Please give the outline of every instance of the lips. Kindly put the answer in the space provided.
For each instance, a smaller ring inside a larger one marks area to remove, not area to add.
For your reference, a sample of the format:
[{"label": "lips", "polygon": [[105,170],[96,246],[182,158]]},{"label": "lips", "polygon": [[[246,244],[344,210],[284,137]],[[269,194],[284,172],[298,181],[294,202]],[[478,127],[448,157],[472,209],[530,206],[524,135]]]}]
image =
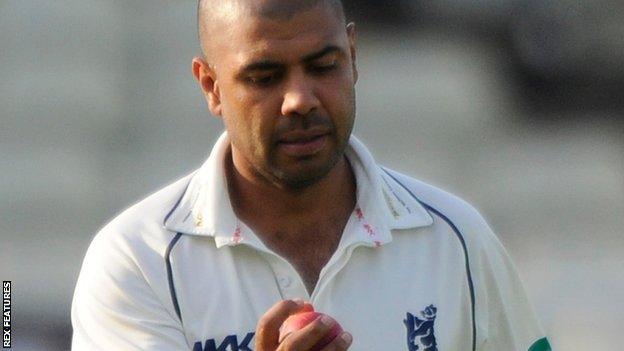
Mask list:
[{"label": "lips", "polygon": [[329,131],[322,129],[315,129],[311,130],[300,130],[289,132],[281,136],[279,140],[280,143],[298,143],[307,142],[324,135],[329,134]]},{"label": "lips", "polygon": [[319,130],[305,130],[288,132],[279,139],[278,143],[278,147],[288,155],[293,156],[309,156],[318,153],[324,146],[328,138],[329,132],[325,130],[317,129]]}]

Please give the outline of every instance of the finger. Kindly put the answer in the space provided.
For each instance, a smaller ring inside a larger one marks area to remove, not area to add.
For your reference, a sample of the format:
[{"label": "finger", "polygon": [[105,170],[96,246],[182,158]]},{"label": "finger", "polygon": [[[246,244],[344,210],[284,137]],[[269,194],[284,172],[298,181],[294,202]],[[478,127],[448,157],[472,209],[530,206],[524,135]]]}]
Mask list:
[{"label": "finger", "polygon": [[301,308],[297,313],[308,312],[313,312],[314,310],[314,309],[313,305],[308,302],[304,302],[303,306]]},{"label": "finger", "polygon": [[282,341],[278,350],[309,350],[325,337],[332,327],[336,322],[334,319],[326,315],[322,315],[301,329],[293,332],[286,336]]},{"label": "finger", "polygon": [[347,350],[351,346],[353,339],[351,334],[347,332],[343,332],[320,351],[342,351]]},{"label": "finger", "polygon": [[273,350],[278,346],[279,329],[282,324],[289,316],[298,312],[302,309],[311,308],[311,305],[306,303],[301,300],[282,300],[272,306],[260,319],[257,325],[256,332],[256,340],[255,344],[257,350]]}]

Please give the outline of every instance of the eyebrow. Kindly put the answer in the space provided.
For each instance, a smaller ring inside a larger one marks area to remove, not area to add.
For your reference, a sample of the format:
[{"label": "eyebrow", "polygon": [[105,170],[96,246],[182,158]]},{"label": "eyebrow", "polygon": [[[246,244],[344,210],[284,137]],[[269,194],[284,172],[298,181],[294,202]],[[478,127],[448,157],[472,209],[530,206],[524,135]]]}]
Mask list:
[{"label": "eyebrow", "polygon": [[241,72],[260,71],[265,71],[278,69],[284,66],[274,61],[263,59],[265,60],[256,61],[244,66],[241,70]]},{"label": "eyebrow", "polygon": [[[279,69],[283,67],[283,64],[267,59],[263,59],[249,64],[245,66],[239,71],[243,73],[245,72],[258,71],[266,71]],[[316,60],[329,54],[336,53],[342,53],[342,49],[340,47],[333,45],[328,45],[319,51],[309,54],[305,56],[301,59],[301,62],[306,63]]]},{"label": "eyebrow", "polygon": [[305,56],[302,60],[302,62],[310,62],[332,53],[342,53],[342,49],[340,47],[333,45],[329,45],[319,51]]}]

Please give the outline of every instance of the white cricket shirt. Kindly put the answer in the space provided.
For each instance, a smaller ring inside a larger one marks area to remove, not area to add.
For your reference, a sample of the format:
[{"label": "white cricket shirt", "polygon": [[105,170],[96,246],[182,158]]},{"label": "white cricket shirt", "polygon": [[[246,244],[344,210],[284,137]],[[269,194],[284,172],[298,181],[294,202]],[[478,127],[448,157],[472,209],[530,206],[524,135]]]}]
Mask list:
[{"label": "white cricket shirt", "polygon": [[309,300],[317,310],[334,316],[354,338],[351,350],[433,350],[541,351],[550,349],[533,313],[517,274],[506,252],[481,216],[467,203],[439,189],[378,166],[366,148],[353,136],[346,151],[357,181],[357,204],[345,228],[338,248],[322,271],[313,293],[309,296],[302,280],[292,265],[266,247],[248,227],[237,219],[230,204],[223,164],[230,143],[225,132],[218,140],[205,164],[197,171],[168,186],[128,209],[101,230],[94,238],[87,252],[77,284],[72,305],[73,350],[190,350],[239,351],[252,350],[255,326],[261,315],[279,300],[297,298]]}]

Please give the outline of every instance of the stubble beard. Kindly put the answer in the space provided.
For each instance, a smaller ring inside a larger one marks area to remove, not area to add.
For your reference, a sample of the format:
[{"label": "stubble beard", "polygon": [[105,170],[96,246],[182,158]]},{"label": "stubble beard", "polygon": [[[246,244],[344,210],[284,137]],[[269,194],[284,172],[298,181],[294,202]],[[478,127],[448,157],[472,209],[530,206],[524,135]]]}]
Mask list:
[{"label": "stubble beard", "polygon": [[[309,187],[319,182],[328,175],[345,155],[345,151],[348,146],[354,123],[355,111],[355,102],[353,97],[350,121],[345,135],[341,140],[337,133],[337,129],[332,128],[333,133],[327,136],[333,141],[335,148],[327,161],[323,164],[315,168],[310,167],[295,171],[287,171],[277,166],[275,162],[270,162],[268,172],[273,184],[280,188],[295,191],[299,191]],[[307,162],[308,157],[304,157],[299,161],[303,163]],[[314,162],[314,156],[309,156],[310,162]]]},{"label": "stubble beard", "polygon": [[[288,172],[273,166],[271,172],[274,178],[274,184],[282,188],[293,191],[299,191],[309,187],[319,182],[328,175],[344,155],[344,152],[348,143],[344,142],[342,147],[336,149],[328,161],[324,163],[321,167],[305,170],[292,172]],[[306,162],[305,159],[300,162]]]}]

